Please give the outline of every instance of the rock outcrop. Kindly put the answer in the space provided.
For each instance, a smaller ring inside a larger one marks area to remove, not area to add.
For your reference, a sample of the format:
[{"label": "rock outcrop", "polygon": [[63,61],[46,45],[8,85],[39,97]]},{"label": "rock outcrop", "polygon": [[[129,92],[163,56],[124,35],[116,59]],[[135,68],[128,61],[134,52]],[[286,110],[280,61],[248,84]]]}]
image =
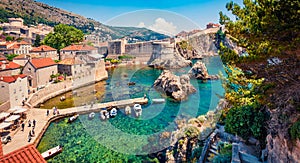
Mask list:
[{"label": "rock outcrop", "polygon": [[193,65],[192,64],[192,62],[184,58],[174,50],[174,46],[173,44],[165,43],[154,43],[153,46],[153,52],[151,58],[148,63],[149,66],[160,69],[176,69],[185,67]]},{"label": "rock outcrop", "polygon": [[196,59],[201,59],[202,57],[202,55],[198,54],[198,53],[192,46],[191,47],[187,41],[181,41],[176,44],[176,52],[181,55],[181,56],[187,60]]},{"label": "rock outcrop", "polygon": [[207,69],[204,63],[200,61],[198,61],[198,63],[197,61],[189,71],[188,73],[191,78],[194,78],[202,80],[215,80],[219,79],[218,75],[209,75],[207,71]]},{"label": "rock outcrop", "polygon": [[189,40],[189,44],[196,50],[195,54],[198,54],[199,57],[210,56],[218,55],[219,45],[220,42],[223,42],[223,44],[236,52],[237,54],[242,55],[244,52],[243,48],[239,47],[232,41],[227,37],[226,36],[224,40],[220,40],[216,39],[216,33],[218,32],[219,28],[209,28],[211,29],[206,29],[191,36],[190,36]]},{"label": "rock outcrop", "polygon": [[163,92],[167,95],[173,98],[178,101],[182,101],[188,98],[188,95],[193,93],[197,91],[196,90],[195,87],[190,84],[190,79],[188,75],[177,76],[172,73],[172,72],[168,70],[164,70],[158,78],[154,83],[154,88]]}]

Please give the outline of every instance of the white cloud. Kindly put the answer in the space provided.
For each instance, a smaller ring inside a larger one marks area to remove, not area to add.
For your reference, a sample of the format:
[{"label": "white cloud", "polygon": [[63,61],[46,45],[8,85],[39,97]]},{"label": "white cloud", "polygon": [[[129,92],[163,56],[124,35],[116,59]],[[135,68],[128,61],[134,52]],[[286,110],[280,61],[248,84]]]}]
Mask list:
[{"label": "white cloud", "polygon": [[146,27],[144,22],[140,22],[137,26],[137,27],[142,28]]},{"label": "white cloud", "polygon": [[142,28],[144,27],[154,31],[160,33],[168,35],[173,36],[177,34],[177,27],[171,22],[166,21],[164,18],[157,18],[153,24],[147,27],[144,22],[141,22],[136,26]]},{"label": "white cloud", "polygon": [[157,32],[169,35],[171,35],[171,36],[176,34],[176,30],[177,28],[172,22],[168,22],[163,18],[157,18],[155,21],[155,23],[153,25],[149,26],[149,30],[150,29]]}]

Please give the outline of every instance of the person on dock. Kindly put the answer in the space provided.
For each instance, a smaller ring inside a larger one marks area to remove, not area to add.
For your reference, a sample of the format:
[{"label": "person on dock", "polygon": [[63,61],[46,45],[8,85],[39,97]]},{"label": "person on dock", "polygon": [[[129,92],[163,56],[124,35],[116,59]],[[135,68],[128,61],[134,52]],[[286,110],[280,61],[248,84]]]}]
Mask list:
[{"label": "person on dock", "polygon": [[34,128],[36,124],[36,120],[34,119],[33,119],[33,126]]},{"label": "person on dock", "polygon": [[145,100],[147,96],[145,95],[147,94],[144,94],[144,98]]},{"label": "person on dock", "polygon": [[28,120],[28,127],[31,127],[31,122],[32,121]]},{"label": "person on dock", "polygon": [[22,131],[24,131],[25,125],[24,121],[21,125]]},{"label": "person on dock", "polygon": [[32,137],[31,132],[32,131],[29,131],[28,138],[28,142],[32,141],[31,140],[31,135]]}]

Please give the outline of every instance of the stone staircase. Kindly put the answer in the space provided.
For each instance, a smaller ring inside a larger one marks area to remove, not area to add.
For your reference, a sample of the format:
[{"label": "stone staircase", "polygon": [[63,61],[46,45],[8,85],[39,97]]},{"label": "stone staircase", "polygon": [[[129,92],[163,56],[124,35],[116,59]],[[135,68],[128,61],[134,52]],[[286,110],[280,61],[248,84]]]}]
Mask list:
[{"label": "stone staircase", "polygon": [[206,163],[211,163],[214,157],[220,154],[218,152],[217,141],[215,141],[210,147],[208,150],[207,159],[206,158]]}]

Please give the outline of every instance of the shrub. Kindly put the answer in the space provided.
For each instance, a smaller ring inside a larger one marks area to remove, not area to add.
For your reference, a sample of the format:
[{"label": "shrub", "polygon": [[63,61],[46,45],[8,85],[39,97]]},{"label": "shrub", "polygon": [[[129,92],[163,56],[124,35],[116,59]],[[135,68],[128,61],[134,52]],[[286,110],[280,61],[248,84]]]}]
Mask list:
[{"label": "shrub", "polygon": [[289,131],[292,139],[293,140],[299,139],[300,141],[300,120],[298,120],[298,121],[294,123],[291,127]]}]

